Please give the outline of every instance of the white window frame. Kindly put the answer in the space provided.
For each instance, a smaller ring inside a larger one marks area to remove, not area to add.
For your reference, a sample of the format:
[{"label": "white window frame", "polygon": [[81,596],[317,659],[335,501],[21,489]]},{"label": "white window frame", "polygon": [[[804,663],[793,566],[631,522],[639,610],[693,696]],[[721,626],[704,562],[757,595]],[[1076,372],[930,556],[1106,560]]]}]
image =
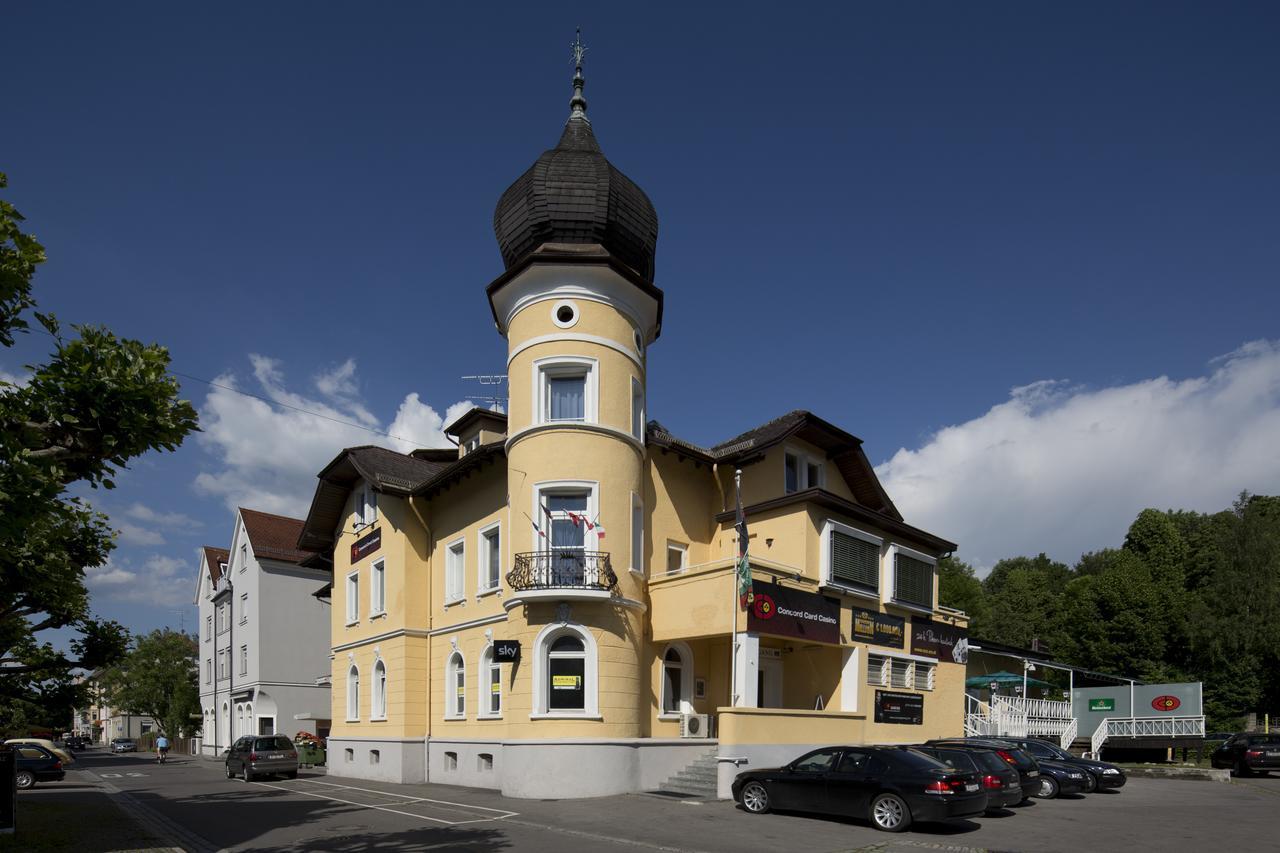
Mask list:
[{"label": "white window frame", "polygon": [[[453,649],[446,660],[446,676],[444,680],[445,697],[444,720],[466,720],[466,665],[465,658],[460,649]],[[458,696],[462,697],[462,712],[457,711]],[[458,689],[459,674],[461,677],[461,693]]]},{"label": "white window frame", "polygon": [[[676,641],[667,644],[663,649],[660,661],[661,670],[659,677],[659,697],[658,711],[660,720],[668,721],[679,720],[682,714],[693,713],[693,703],[694,662],[692,651],[686,643]],[[668,665],[666,657],[673,650],[680,659],[679,667],[681,671],[680,694],[676,699],[676,711],[667,711],[667,692],[666,669]]]},{"label": "white window frame", "polygon": [[369,618],[386,615],[386,594],[385,557],[376,560],[371,564],[370,571],[371,577],[369,587],[370,600],[369,605]]},{"label": "white window frame", "polygon": [[348,670],[347,677],[346,700],[347,722],[354,722],[359,721],[359,702],[360,680],[358,667],[353,661]]},{"label": "white window frame", "polygon": [[[533,363],[534,378],[533,386],[537,391],[536,418],[534,423],[541,424],[598,424],[599,368],[598,359],[582,356],[562,355],[536,359]],[[551,420],[550,415],[550,387],[548,379],[557,376],[575,376],[580,374],[585,377],[583,415],[583,420]]]},{"label": "white window frame", "polygon": [[[501,521],[480,528],[477,532],[477,597],[496,592],[501,588],[503,563]],[[496,535],[498,539],[497,570],[493,578],[494,582],[490,583],[490,551],[488,539],[490,535]]]},{"label": "white window frame", "polygon": [[213,679],[213,663],[212,658],[205,658],[205,684],[211,684]]},{"label": "white window frame", "polygon": [[[932,614],[937,605],[938,589],[937,558],[898,544],[890,544],[887,555],[887,569],[884,574],[886,582],[883,586],[881,597],[882,601],[893,606],[925,614]],[[897,573],[896,558],[898,554],[913,558],[929,564],[933,567],[932,576],[931,600],[932,606],[928,607],[896,598],[896,577]]]},{"label": "white window frame", "polygon": [[[823,525],[820,554],[820,576],[822,586],[832,587],[845,593],[873,600],[879,600],[884,584],[883,538],[871,533],[855,528],[829,518]],[[832,570],[832,532],[838,532],[874,544],[881,553],[877,558],[878,567],[877,574],[877,586],[875,590],[866,590],[855,587],[833,577]]]},{"label": "white window frame", "polygon": [[248,648],[247,644],[240,645],[239,675],[248,675]]},{"label": "white window frame", "polygon": [[[533,645],[534,652],[533,669],[533,709],[529,719],[602,719],[599,712],[599,691],[598,648],[593,634],[586,626],[573,622],[547,624],[539,633]],[[580,711],[548,710],[547,679],[549,649],[556,640],[571,633],[582,641],[584,649],[584,708]]]},{"label": "white window frame", "polygon": [[630,571],[642,577],[645,577],[644,562],[644,549],[645,539],[643,498],[638,494],[632,491],[631,496],[631,507],[629,553]]},{"label": "white window frame", "polygon": [[[501,664],[494,659],[493,648],[491,643],[483,651],[480,662],[480,674],[478,678],[478,683],[480,692],[477,715],[477,719],[501,719],[503,714],[503,704],[502,675]],[[499,689],[497,691],[499,708],[495,711],[491,709],[491,703],[495,682]],[[492,679],[496,671],[498,677],[496,682]]]},{"label": "white window frame", "polygon": [[211,615],[206,615],[205,624],[205,641],[211,641],[213,634],[213,616]]},{"label": "white window frame", "polygon": [[371,525],[376,521],[378,516],[377,501],[377,493],[368,482],[364,482],[354,495],[354,516],[353,529],[358,530]]},{"label": "white window frame", "polygon": [[359,570],[357,569],[349,572],[346,576],[345,592],[346,596],[346,626],[358,624],[359,620]]},{"label": "white window frame", "polygon": [[[790,494],[813,488],[821,488],[825,483],[825,460],[814,456],[806,451],[787,445],[784,449],[784,494]],[[786,457],[793,457],[797,459],[797,488],[793,491],[787,491],[785,478],[786,462]],[[817,483],[810,483],[808,468],[812,465],[818,468]]]},{"label": "white window frame", "polygon": [[241,594],[240,599],[242,606],[239,621],[241,625],[247,624],[248,620],[248,604],[249,594],[246,592]]},{"label": "white window frame", "polygon": [[632,436],[643,443],[645,435],[645,410],[644,389],[639,378],[633,376],[631,382],[632,397],[631,398]]},{"label": "white window frame", "polygon": [[[676,573],[684,571],[688,566],[688,544],[673,540],[668,540],[667,545],[667,561],[668,565],[666,571],[669,573]],[[671,552],[678,552],[680,556],[679,566],[674,569],[670,569]]]},{"label": "white window frame", "polygon": [[[866,684],[873,686],[898,690],[933,691],[936,687],[937,660],[928,657],[899,653],[869,652]],[[903,685],[893,685],[892,667],[894,662],[907,663],[907,668]],[[915,687],[916,665],[931,667],[928,679],[928,687]],[[877,658],[881,660],[880,681],[872,681],[873,664]]]},{"label": "white window frame", "polygon": [[444,605],[448,606],[465,601],[465,579],[466,539],[462,537],[446,544],[445,563],[445,574]]},{"label": "white window frame", "polygon": [[240,566],[239,571],[242,573],[246,571],[248,566],[247,544],[242,544],[240,548]]},{"label": "white window frame", "polygon": [[373,671],[373,680],[371,696],[371,720],[385,721],[387,717],[387,672],[385,663],[380,657],[375,660]]},{"label": "white window frame", "polygon": [[[551,530],[547,528],[547,518],[543,510],[547,496],[557,493],[574,492],[587,492],[586,511],[589,520],[597,520],[599,515],[599,485],[598,481],[576,480],[556,480],[536,483],[532,491],[533,500],[530,509],[530,516],[538,520],[538,527],[544,529],[547,538],[539,540],[538,550],[546,551],[551,548]],[[599,535],[595,530],[584,530],[584,551],[600,551]]]}]

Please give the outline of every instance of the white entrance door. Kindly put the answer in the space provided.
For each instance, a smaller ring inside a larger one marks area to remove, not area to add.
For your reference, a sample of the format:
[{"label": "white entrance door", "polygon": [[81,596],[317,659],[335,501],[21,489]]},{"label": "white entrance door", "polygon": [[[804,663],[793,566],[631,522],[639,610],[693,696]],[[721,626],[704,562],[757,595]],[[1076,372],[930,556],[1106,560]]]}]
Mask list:
[{"label": "white entrance door", "polygon": [[757,675],[757,697],[758,707],[769,708],[783,708],[783,668],[781,659],[763,658],[759,661],[759,667]]}]

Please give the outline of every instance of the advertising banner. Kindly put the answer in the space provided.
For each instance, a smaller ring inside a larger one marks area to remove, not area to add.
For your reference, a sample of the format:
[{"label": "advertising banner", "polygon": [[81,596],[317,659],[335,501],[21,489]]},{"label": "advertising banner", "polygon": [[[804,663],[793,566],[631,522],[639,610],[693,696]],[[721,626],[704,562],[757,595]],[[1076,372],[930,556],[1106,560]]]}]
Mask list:
[{"label": "advertising banner", "polygon": [[812,593],[757,580],[753,584],[753,601],[748,611],[747,626],[748,631],[784,636],[807,641],[836,645],[840,644],[839,625],[840,602]]},{"label": "advertising banner", "polygon": [[911,637],[910,654],[938,658],[938,642],[934,624],[926,618],[913,618],[911,625]]},{"label": "advertising banner", "polygon": [[925,617],[912,620],[911,643],[911,654],[933,657],[942,662],[967,663],[968,655],[967,629],[935,622]]},{"label": "advertising banner", "polygon": [[375,552],[380,549],[381,543],[381,528],[379,528],[359,539],[351,545],[350,554],[351,563],[355,563],[364,557]]},{"label": "advertising banner", "polygon": [[853,613],[853,639],[877,645],[902,649],[905,645],[906,623],[904,619],[873,611],[854,608]]},{"label": "advertising banner", "polygon": [[923,725],[923,696],[919,694],[876,690],[875,697],[874,722],[880,723]]},{"label": "advertising banner", "polygon": [[520,661],[520,642],[516,640],[494,640],[493,644],[494,660],[498,662],[507,662],[514,663]]},{"label": "advertising banner", "polygon": [[1094,712],[1107,712],[1115,710],[1115,700],[1112,698],[1096,698],[1089,700],[1089,711]]}]

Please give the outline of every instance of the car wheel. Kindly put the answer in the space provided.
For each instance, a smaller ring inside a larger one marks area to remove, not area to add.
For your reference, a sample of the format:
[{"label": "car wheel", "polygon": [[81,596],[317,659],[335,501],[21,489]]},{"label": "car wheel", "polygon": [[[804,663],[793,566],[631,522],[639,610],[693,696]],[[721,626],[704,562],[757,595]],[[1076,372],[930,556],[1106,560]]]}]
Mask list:
[{"label": "car wheel", "polygon": [[298,779],[298,771],[294,770],[286,774],[287,779]]},{"label": "car wheel", "polygon": [[1037,798],[1051,799],[1057,796],[1059,789],[1059,785],[1053,778],[1043,774],[1040,779],[1040,786],[1036,793]]},{"label": "car wheel", "polygon": [[1252,776],[1252,772],[1245,763],[1243,759],[1242,759],[1237,762],[1236,769],[1236,775],[1241,778],[1247,778]]},{"label": "car wheel", "polygon": [[871,804],[871,820],[876,829],[888,832],[903,832],[911,825],[912,819],[910,811],[905,802],[895,794],[885,793],[876,797]]},{"label": "car wheel", "polygon": [[17,771],[16,778],[16,784],[18,789],[27,789],[32,788],[35,784],[35,777],[32,771]]},{"label": "car wheel", "polygon": [[225,766],[226,778],[230,779],[234,778],[234,774],[231,769],[229,763]]},{"label": "car wheel", "polygon": [[242,769],[242,778],[244,782],[248,783],[253,781],[253,775],[250,770],[248,765],[246,763]]},{"label": "car wheel", "polygon": [[744,788],[741,795],[742,806],[749,812],[756,814],[762,814],[768,812],[770,808],[770,801],[768,792],[764,785],[758,782],[750,782]]},{"label": "car wheel", "polygon": [[1084,776],[1083,789],[1084,793],[1091,793],[1095,792],[1098,786],[1098,780],[1091,772],[1085,771]]}]

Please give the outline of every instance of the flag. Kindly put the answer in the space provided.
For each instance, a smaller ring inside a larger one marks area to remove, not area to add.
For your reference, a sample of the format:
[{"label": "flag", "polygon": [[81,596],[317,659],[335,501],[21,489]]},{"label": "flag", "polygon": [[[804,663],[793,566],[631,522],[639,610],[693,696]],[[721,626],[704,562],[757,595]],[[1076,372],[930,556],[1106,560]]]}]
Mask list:
[{"label": "flag", "polygon": [[588,530],[594,531],[599,539],[605,538],[606,532],[604,525],[600,524],[598,520],[599,516],[597,515],[596,519],[591,521],[587,521],[584,516],[584,522]]},{"label": "flag", "polygon": [[566,511],[569,518],[576,528],[579,526],[585,521],[585,518],[571,511]]},{"label": "flag", "polygon": [[533,528],[539,537],[543,539],[547,539],[547,536],[535,521],[525,513],[527,518],[531,521]]},{"label": "flag", "polygon": [[742,508],[740,490],[740,472],[735,478],[736,510],[736,529],[738,541],[738,558],[736,568],[737,583],[740,605],[743,610],[747,609],[753,602],[754,598],[752,587],[750,564],[748,554],[748,547],[749,539],[745,515]]}]

